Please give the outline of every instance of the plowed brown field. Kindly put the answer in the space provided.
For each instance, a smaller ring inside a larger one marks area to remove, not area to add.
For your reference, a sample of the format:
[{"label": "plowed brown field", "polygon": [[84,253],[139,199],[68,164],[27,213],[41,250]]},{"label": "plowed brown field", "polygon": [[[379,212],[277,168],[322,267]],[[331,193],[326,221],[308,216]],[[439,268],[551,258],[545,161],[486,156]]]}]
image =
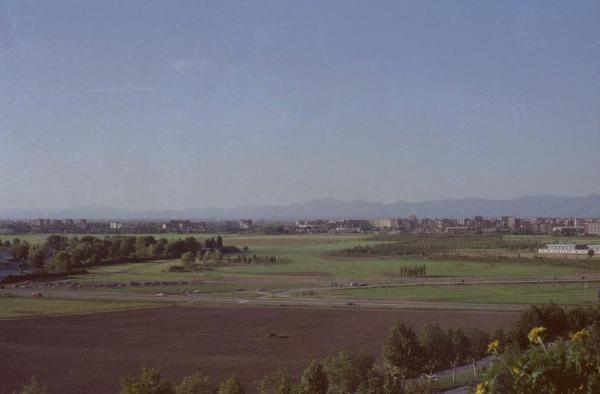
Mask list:
[{"label": "plowed brown field", "polygon": [[[214,384],[234,374],[253,392],[254,381],[276,367],[282,366],[297,377],[312,358],[321,358],[346,349],[363,349],[379,358],[384,337],[395,321],[401,321],[419,329],[426,323],[438,323],[444,327],[481,328],[491,330],[497,327],[510,327],[519,315],[511,312],[411,310],[353,310],[349,308],[328,309],[281,307],[178,307],[173,307],[48,318],[0,321],[0,393],[10,393],[18,389],[34,375],[47,384],[51,393],[105,393],[118,392],[120,378],[127,374],[138,374],[142,366],[159,368],[163,376],[176,383],[183,377],[199,371],[209,375]],[[290,338],[268,338],[270,332],[286,335]]]}]

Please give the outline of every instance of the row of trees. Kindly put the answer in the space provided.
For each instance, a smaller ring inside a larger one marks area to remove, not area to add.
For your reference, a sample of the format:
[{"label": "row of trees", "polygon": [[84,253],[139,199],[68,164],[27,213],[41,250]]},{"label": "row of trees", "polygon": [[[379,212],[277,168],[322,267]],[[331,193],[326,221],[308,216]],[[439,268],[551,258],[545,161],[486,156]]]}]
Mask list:
[{"label": "row of trees", "polygon": [[426,265],[422,264],[424,265],[406,266],[402,266],[398,271],[399,275],[402,277],[426,277]]},{"label": "row of trees", "polygon": [[208,265],[221,264],[274,264],[278,261],[276,256],[259,256],[255,254],[250,256],[246,254],[248,248],[245,248],[243,253],[233,256],[228,256],[224,258],[223,252],[219,250],[212,250],[200,251],[196,253],[190,252],[183,253],[181,257],[181,264],[175,264],[169,268],[169,271],[174,272],[180,272],[200,270]]}]

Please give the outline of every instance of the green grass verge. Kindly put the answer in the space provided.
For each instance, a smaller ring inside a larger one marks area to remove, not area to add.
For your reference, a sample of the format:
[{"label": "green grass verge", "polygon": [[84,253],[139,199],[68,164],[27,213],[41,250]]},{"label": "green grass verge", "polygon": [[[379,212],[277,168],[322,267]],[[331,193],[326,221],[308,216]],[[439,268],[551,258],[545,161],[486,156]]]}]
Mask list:
[{"label": "green grass verge", "polygon": [[587,292],[583,283],[575,284],[523,284],[465,285],[431,285],[381,288],[366,288],[331,290],[316,293],[315,297],[326,298],[339,298],[361,300],[391,300],[471,303],[508,304],[539,304],[553,302],[564,305],[571,305],[597,302],[596,289],[600,283],[587,283]]},{"label": "green grass verge", "polygon": [[159,304],[150,302],[107,301],[69,300],[39,298],[41,299],[18,297],[0,296],[0,319],[17,318],[27,317],[64,315],[71,314],[89,313],[150,307]]}]

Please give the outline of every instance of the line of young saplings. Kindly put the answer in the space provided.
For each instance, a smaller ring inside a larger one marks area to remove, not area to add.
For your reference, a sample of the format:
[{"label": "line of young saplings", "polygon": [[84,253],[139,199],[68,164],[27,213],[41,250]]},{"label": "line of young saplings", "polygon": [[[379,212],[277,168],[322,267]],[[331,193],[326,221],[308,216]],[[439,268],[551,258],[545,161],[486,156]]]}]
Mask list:
[{"label": "line of young saplings", "polygon": [[416,277],[414,278],[422,277],[426,277],[426,265],[422,264],[424,265],[406,266],[402,266],[398,271],[399,276],[402,277]]},{"label": "line of young saplings", "polygon": [[213,252],[223,253],[228,251],[241,252],[238,248],[230,246],[224,246],[222,237],[210,238],[203,242],[193,237],[189,237],[177,239],[156,238],[150,235],[142,236],[123,236],[119,235],[99,237],[94,236],[72,237],[57,235],[49,235],[44,242],[38,245],[32,245],[17,238],[12,241],[2,241],[2,247],[6,248],[13,254],[16,259],[24,262],[30,267],[39,272],[52,271],[69,273],[82,268],[99,265],[169,258],[179,258],[186,252],[195,254],[203,250]]},{"label": "line of young saplings", "polygon": [[190,272],[204,269],[208,266],[226,265],[233,264],[275,264],[279,261],[277,256],[260,256],[255,254],[251,255],[247,255],[248,249],[245,247],[242,252],[233,256],[225,256],[221,250],[201,250],[196,253],[188,252],[184,253],[181,257],[181,263],[173,265],[169,267],[169,272]]}]

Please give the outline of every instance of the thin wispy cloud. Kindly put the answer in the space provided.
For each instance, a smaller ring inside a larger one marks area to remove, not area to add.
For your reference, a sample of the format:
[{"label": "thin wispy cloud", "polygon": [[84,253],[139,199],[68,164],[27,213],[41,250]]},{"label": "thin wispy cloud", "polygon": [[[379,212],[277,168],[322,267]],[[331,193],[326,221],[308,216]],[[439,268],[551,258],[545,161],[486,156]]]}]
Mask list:
[{"label": "thin wispy cloud", "polygon": [[120,86],[114,86],[102,87],[95,89],[91,90],[92,93],[99,93],[103,94],[114,93],[134,93],[139,92],[141,93],[146,92],[150,92],[159,91],[158,87],[154,86],[138,85],[124,85]]},{"label": "thin wispy cloud", "polygon": [[179,60],[175,61],[170,64],[170,68],[176,71],[177,72],[182,72],[191,68],[195,66],[196,65],[196,61],[182,60]]}]

